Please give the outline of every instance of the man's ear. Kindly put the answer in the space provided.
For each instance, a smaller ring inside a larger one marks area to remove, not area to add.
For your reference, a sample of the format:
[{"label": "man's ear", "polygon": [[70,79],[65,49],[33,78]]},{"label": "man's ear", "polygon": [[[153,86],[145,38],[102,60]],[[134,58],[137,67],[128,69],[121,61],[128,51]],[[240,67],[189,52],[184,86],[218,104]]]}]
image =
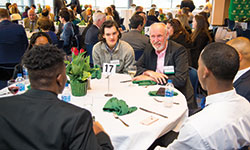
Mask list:
[{"label": "man's ear", "polygon": [[59,87],[64,87],[63,82],[63,77],[61,73],[57,75],[56,80],[57,83]]},{"label": "man's ear", "polygon": [[207,67],[204,67],[203,78],[207,78],[211,72]]},{"label": "man's ear", "polygon": [[241,53],[237,53],[239,54],[239,61],[241,62],[243,58],[243,55]]}]

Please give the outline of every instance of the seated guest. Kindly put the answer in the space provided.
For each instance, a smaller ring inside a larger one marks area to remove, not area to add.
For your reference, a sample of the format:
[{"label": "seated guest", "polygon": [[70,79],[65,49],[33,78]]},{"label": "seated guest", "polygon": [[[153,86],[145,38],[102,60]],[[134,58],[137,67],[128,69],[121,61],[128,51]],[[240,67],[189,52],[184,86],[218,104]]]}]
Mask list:
[{"label": "seated guest", "polygon": [[136,14],[132,16],[130,20],[130,24],[131,30],[128,32],[122,34],[122,36],[121,40],[123,40],[127,42],[131,45],[134,50],[134,51],[143,50],[145,49],[147,43],[149,43],[149,38],[141,33],[143,29],[144,25],[144,20],[142,16]]},{"label": "seated guest", "polygon": [[133,48],[126,42],[118,39],[122,38],[121,37],[121,34],[118,26],[115,21],[109,20],[108,20],[103,23],[101,27],[99,36],[100,40],[101,41],[94,45],[92,54],[93,58],[94,65],[98,65],[102,67],[104,62],[105,63],[114,63],[117,65],[116,70],[117,73],[127,73],[128,69],[128,67],[133,65],[135,60]]},{"label": "seated guest", "polygon": [[[92,53],[92,49],[95,44],[99,41],[98,38],[99,32],[100,34],[100,29],[104,21],[106,21],[106,15],[103,13],[94,13],[93,16],[93,23],[88,29],[86,32],[84,39],[84,43],[86,47],[88,54],[89,56],[90,54],[90,61],[93,65]],[[87,47],[90,46],[91,48]]]},{"label": "seated guest", "polygon": [[178,13],[177,18],[181,23],[182,25],[186,30],[187,32],[191,34],[192,32],[192,30],[188,22],[188,16],[183,14],[179,14]]},{"label": "seated guest", "polygon": [[205,47],[199,58],[198,77],[203,89],[207,90],[208,94],[206,101],[205,108],[196,114],[188,118],[180,130],[178,137],[175,141],[166,148],[157,147],[156,150],[173,149],[180,149],[211,150],[211,149],[218,150],[239,149],[250,144],[250,104],[245,98],[237,94],[233,86],[233,80],[239,68],[239,57],[237,51],[233,48],[223,43],[212,43]]},{"label": "seated guest", "polygon": [[25,6],[25,11],[23,12],[22,17],[23,19],[28,17],[28,10],[31,8],[29,6]]},{"label": "seated guest", "polygon": [[150,26],[150,43],[146,47],[142,56],[136,63],[137,69],[137,74],[138,76],[133,79],[136,80],[153,80],[161,84],[166,84],[168,79],[172,79],[174,86],[184,94],[187,100],[188,106],[191,109],[195,109],[197,106],[194,97],[193,89],[189,78],[188,63],[188,58],[186,49],[182,46],[173,41],[167,39],[168,37],[168,33],[166,29],[166,25],[162,23],[155,23]]},{"label": "seated guest", "polygon": [[71,40],[74,34],[73,24],[70,21],[70,12],[69,14],[68,10],[64,10],[60,11],[59,15],[59,19],[63,25],[63,30],[60,36],[60,40],[63,40],[64,41],[63,46],[63,48],[67,55],[70,55],[71,53],[70,49],[71,47]]},{"label": "seated guest", "polygon": [[111,8],[114,16],[113,18],[114,20],[118,25],[120,28],[120,19],[119,14],[116,9],[115,5],[110,5]]},{"label": "seated guest", "polygon": [[249,87],[250,83],[250,40],[244,37],[239,37],[237,38],[232,40],[226,43],[229,45],[235,48],[238,52],[240,59],[240,65],[239,70],[236,75],[234,79],[234,83],[233,84],[238,94],[244,97],[250,102],[250,91]]},{"label": "seated guest", "polygon": [[69,9],[68,11],[69,11],[71,17],[70,18],[72,19],[70,19],[74,26],[76,27],[79,22],[80,24],[81,20],[76,17],[73,10]]},{"label": "seated guest", "polygon": [[51,11],[51,9],[49,5],[45,5],[45,8],[48,10],[49,14],[48,15],[50,20],[53,22],[55,21],[54,16],[54,14],[49,12]]},{"label": "seated guest", "polygon": [[114,20],[114,15],[111,7],[106,7],[104,11],[106,15],[106,20]]},{"label": "seated guest", "polygon": [[35,29],[38,29],[37,22],[38,17],[37,19],[37,17],[34,9],[30,9],[28,12],[28,18],[26,18],[22,21],[24,21],[24,27],[29,29],[29,30],[33,32]]},{"label": "seated guest", "polygon": [[194,30],[192,34],[191,35],[192,44],[192,48],[190,52],[191,53],[192,67],[196,68],[197,70],[198,64],[198,59],[201,52],[205,46],[211,42],[212,42],[212,38],[209,32],[207,27],[207,23],[204,17],[200,15],[196,15],[193,20],[193,26]]},{"label": "seated guest", "polygon": [[[33,33],[30,39],[30,41],[29,46],[27,50],[29,50],[35,45],[39,45],[52,44],[52,41],[48,34],[47,34],[44,32],[35,32],[37,33]],[[16,65],[14,69],[13,76],[12,74],[12,79],[16,79],[18,73],[23,73],[23,65],[20,63]]]},{"label": "seated guest", "polygon": [[150,9],[148,13],[146,25],[144,26],[149,26],[154,23],[156,22],[160,22],[156,16],[155,13],[155,9],[153,8],[151,9]]},{"label": "seated guest", "polygon": [[14,66],[20,62],[21,58],[23,55],[28,46],[28,40],[24,29],[22,25],[20,25],[10,22],[10,17],[8,11],[5,9],[0,8],[0,80],[2,84],[0,84],[0,89],[5,86],[7,85],[7,80],[9,80],[12,76],[14,70]]},{"label": "seated guest", "polygon": [[35,32],[37,33],[33,33],[30,39],[30,43],[28,49],[30,49],[35,45],[39,45],[52,44],[52,41],[50,37],[47,33],[43,32]]},{"label": "seated guest", "polygon": [[40,18],[46,18],[50,20],[47,22],[50,22],[51,26],[52,27],[48,30],[55,32],[55,29],[54,22],[49,19],[49,12],[47,9],[43,9],[41,13],[41,15],[38,19],[37,24],[38,24]]},{"label": "seated guest", "polygon": [[82,12],[81,11],[82,20],[86,21],[84,22],[87,23],[91,17],[92,12],[91,8],[87,8],[87,9]]},{"label": "seated guest", "polygon": [[58,94],[62,92],[67,80],[64,61],[64,53],[52,45],[35,46],[26,52],[22,61],[28,70],[31,89],[21,95],[6,97],[0,99],[0,114],[5,119],[0,119],[1,130],[0,131],[0,144],[1,149],[67,149],[71,150],[76,149],[78,150],[83,149],[113,149],[111,142],[108,136],[104,131],[101,125],[97,122],[93,122],[90,112],[86,110],[65,102],[58,99]]},{"label": "seated guest", "polygon": [[191,65],[191,62],[190,49],[192,46],[191,39],[189,34],[184,28],[182,25],[179,20],[175,19],[170,19],[169,21],[168,19],[167,26],[167,31],[169,36],[169,40],[171,40],[175,41],[175,42],[180,44],[186,48],[188,55],[189,65]]},{"label": "seated guest", "polygon": [[18,24],[18,21],[22,19],[21,15],[20,15],[17,7],[15,6],[17,5],[11,5],[10,9],[9,9],[11,16],[10,14],[11,21]]},{"label": "seated guest", "polygon": [[41,18],[39,18],[37,23],[39,27],[42,31],[43,32],[47,33],[50,37],[52,41],[53,44],[58,44],[58,39],[56,35],[53,31],[50,30],[52,26],[51,21],[50,22],[49,18],[45,17]]}]

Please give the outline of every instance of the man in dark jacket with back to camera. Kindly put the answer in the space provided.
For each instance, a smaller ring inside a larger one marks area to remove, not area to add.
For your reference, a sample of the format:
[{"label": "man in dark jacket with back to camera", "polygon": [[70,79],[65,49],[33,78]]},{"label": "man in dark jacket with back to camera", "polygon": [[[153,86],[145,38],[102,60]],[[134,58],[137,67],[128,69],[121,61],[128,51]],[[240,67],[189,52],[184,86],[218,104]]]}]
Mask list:
[{"label": "man in dark jacket with back to camera", "polygon": [[103,149],[108,150],[113,149],[111,142],[108,136],[104,131],[101,125],[97,122],[93,122],[91,116],[90,112],[86,110],[65,102],[58,99],[58,94],[62,92],[67,81],[64,60],[64,53],[55,46],[51,45],[41,45],[39,46],[35,46],[25,53],[22,61],[28,70],[31,89],[21,95],[12,96],[3,98],[0,99],[0,124],[1,128],[0,133],[0,149],[9,149],[28,150],[32,149],[51,150],[98,150]]}]

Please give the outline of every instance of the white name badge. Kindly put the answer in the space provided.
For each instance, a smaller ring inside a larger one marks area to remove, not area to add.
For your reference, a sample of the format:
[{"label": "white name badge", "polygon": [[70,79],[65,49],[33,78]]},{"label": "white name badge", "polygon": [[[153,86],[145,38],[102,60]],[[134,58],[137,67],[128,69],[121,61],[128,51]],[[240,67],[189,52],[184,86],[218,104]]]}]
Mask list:
[{"label": "white name badge", "polygon": [[115,64],[103,63],[103,74],[109,75],[114,74],[115,74],[116,70],[116,65]]},{"label": "white name badge", "polygon": [[120,61],[118,60],[112,60],[111,59],[110,64],[115,64],[116,66],[120,66]]},{"label": "white name badge", "polygon": [[175,73],[174,66],[164,66],[163,70],[164,74],[174,74]]}]

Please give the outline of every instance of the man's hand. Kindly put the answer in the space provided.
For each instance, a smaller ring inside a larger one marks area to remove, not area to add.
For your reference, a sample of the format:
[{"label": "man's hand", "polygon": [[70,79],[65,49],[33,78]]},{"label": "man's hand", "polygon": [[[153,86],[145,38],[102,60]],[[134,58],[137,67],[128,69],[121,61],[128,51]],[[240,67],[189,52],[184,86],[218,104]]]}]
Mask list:
[{"label": "man's hand", "polygon": [[93,124],[93,128],[95,135],[96,135],[101,132],[105,132],[102,126],[99,122],[94,121]]},{"label": "man's hand", "polygon": [[133,81],[149,80],[156,81],[154,79],[149,76],[144,75],[140,75],[135,77],[134,76]]},{"label": "man's hand", "polygon": [[146,71],[142,74],[148,76],[154,79],[154,81],[156,81],[158,83],[162,84],[167,83],[168,76],[164,74],[156,72],[149,70],[147,71]]}]

